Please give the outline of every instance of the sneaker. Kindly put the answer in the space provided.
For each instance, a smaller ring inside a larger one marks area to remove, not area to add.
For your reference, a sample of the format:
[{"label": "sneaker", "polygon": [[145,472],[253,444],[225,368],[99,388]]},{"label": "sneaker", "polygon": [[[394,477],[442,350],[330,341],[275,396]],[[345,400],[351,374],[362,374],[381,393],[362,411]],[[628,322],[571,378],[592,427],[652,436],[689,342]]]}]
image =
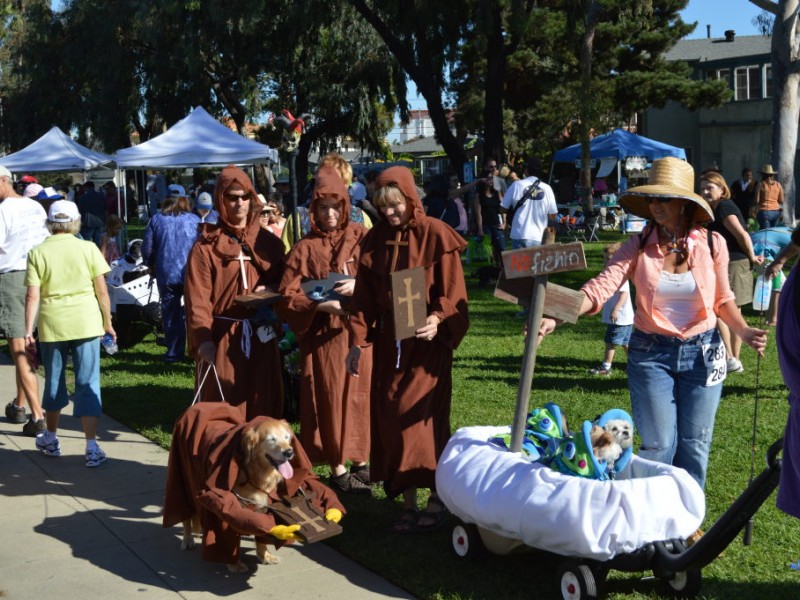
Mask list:
[{"label": "sneaker", "polygon": [[13,400],[7,404],[5,408],[5,416],[11,423],[20,424],[25,423],[27,419],[25,408],[24,406],[17,406]]},{"label": "sneaker", "polygon": [[108,459],[105,454],[99,446],[94,446],[94,447],[86,451],[86,461],[85,466],[91,468],[96,467],[100,465]]},{"label": "sneaker", "polygon": [[740,373],[744,371],[744,368],[740,360],[735,358],[727,358],[727,373]]},{"label": "sneaker", "polygon": [[330,486],[335,492],[340,493],[358,495],[371,495],[372,491],[371,486],[361,481],[350,473],[346,472],[338,476],[331,476],[330,481]]},{"label": "sneaker", "polygon": [[372,483],[370,477],[370,470],[368,464],[360,467],[356,466],[351,466],[350,471],[350,476],[355,479],[365,484],[369,485]]},{"label": "sneaker", "polygon": [[45,433],[41,433],[36,436],[36,440],[35,442],[36,448],[48,456],[57,457],[61,455],[60,443],[57,437],[56,437],[49,442],[45,442]]},{"label": "sneaker", "polygon": [[28,420],[23,427],[22,431],[24,436],[33,437],[37,437],[39,433],[44,433],[46,429],[45,419],[34,420],[32,415]]},{"label": "sneaker", "polygon": [[601,366],[601,367],[587,370],[589,374],[592,375],[604,377],[609,377],[612,372],[612,368],[606,369]]}]

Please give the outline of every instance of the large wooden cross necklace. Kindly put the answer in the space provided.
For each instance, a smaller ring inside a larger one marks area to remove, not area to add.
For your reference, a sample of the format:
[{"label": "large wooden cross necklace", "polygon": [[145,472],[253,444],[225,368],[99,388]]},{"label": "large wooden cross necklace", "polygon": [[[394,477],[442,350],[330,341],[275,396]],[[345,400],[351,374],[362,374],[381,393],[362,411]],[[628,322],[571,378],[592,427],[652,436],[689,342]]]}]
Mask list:
[{"label": "large wooden cross necklace", "polygon": [[408,246],[410,242],[406,241],[401,241],[402,234],[402,230],[398,229],[396,232],[395,239],[386,241],[387,245],[393,246],[393,254],[392,261],[390,269],[390,273],[394,273],[396,269],[400,246]]}]

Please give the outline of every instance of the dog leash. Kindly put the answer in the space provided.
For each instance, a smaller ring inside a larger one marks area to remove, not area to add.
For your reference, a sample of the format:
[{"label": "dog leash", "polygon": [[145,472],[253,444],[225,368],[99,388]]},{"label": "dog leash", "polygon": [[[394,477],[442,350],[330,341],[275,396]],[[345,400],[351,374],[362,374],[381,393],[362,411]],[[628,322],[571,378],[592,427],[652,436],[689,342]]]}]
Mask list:
[{"label": "dog leash", "polygon": [[[223,402],[226,402],[222,389],[221,384],[215,365],[212,363],[207,363],[208,365],[200,381],[195,394],[192,404],[193,405],[198,402],[202,388],[207,377],[210,371],[214,370],[213,371],[217,384],[220,395]],[[200,364],[196,365],[199,372],[200,367]]]},{"label": "dog leash", "polygon": [[[756,381],[754,397],[754,408],[751,447],[751,461],[748,487],[752,484],[755,474],[756,447],[757,427],[757,419],[759,398],[760,386],[760,374],[762,359],[761,354],[757,354],[756,377]],[[743,537],[743,544],[747,546],[751,545],[752,541],[754,522],[752,514],[745,526]],[[760,321],[759,325],[763,327],[766,321],[763,309],[760,313]]]}]

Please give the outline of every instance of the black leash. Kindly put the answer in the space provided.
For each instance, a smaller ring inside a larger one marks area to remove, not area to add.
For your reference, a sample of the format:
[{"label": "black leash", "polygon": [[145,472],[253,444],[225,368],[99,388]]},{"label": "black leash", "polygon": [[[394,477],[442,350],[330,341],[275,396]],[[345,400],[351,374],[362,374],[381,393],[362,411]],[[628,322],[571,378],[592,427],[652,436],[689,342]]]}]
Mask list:
[{"label": "black leash", "polygon": [[[748,487],[752,484],[755,474],[757,423],[758,408],[760,387],[760,374],[762,358],[761,354],[757,354],[756,381],[754,399],[754,409],[752,435],[751,450],[751,458],[750,473]],[[751,516],[746,524],[743,536],[743,544],[747,546],[751,545],[752,541],[754,521],[754,515]],[[760,313],[760,326],[764,326],[766,321],[763,310]]]}]

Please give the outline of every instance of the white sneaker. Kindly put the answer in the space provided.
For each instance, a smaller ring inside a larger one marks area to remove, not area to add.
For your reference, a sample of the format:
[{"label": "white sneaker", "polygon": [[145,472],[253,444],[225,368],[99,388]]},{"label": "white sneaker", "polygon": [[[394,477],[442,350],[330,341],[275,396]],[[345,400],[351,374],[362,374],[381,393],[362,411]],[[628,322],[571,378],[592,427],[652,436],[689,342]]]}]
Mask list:
[{"label": "white sneaker", "polygon": [[107,460],[107,458],[105,454],[99,446],[94,446],[94,447],[86,451],[86,461],[85,466],[91,468],[98,466]]},{"label": "white sneaker", "polygon": [[736,373],[743,372],[744,368],[740,360],[732,357],[727,359],[727,373]]}]

